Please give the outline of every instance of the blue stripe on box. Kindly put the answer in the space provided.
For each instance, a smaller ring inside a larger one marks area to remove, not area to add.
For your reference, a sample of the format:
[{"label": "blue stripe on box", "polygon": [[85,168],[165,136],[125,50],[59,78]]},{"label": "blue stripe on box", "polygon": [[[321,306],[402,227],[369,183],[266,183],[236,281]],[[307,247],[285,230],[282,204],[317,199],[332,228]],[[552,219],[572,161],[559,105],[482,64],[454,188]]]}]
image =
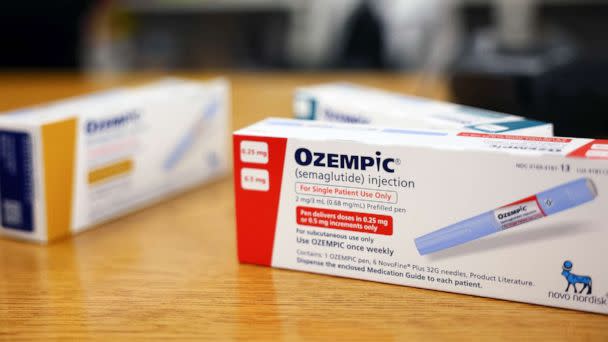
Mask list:
[{"label": "blue stripe on box", "polygon": [[0,130],[0,213],[3,227],[17,230],[30,232],[34,231],[34,222],[33,215],[34,211],[32,149],[31,137],[27,133],[3,131]]},{"label": "blue stripe on box", "polygon": [[448,133],[440,132],[427,131],[423,131],[404,129],[394,129],[390,128],[392,129],[384,129],[382,130],[383,132],[400,134],[409,135],[420,135],[439,136],[444,136],[448,135]]},{"label": "blue stripe on box", "polygon": [[[478,131],[489,133],[503,133],[521,129],[529,128],[537,126],[545,125],[547,123],[533,120],[518,120],[516,121],[504,122],[488,123],[476,125],[468,126],[466,127]],[[485,127],[490,127],[495,125],[496,129],[488,129]]]}]

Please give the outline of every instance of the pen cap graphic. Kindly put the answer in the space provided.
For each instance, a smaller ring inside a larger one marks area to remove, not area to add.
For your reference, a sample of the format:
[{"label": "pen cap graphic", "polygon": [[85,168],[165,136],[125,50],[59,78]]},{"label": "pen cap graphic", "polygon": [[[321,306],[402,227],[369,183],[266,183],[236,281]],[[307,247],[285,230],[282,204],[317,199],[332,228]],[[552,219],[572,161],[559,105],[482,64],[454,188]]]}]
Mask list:
[{"label": "pen cap graphic", "polygon": [[448,226],[417,238],[414,241],[420,255],[425,255],[459,245],[495,233],[518,226],[525,223],[575,207],[591,201],[597,197],[597,190],[591,179],[581,178],[547,190],[497,209],[473,217]]},{"label": "pen cap graphic", "polygon": [[538,201],[542,208],[545,215],[551,215],[570,208],[589,202],[597,197],[597,190],[593,181],[587,178],[582,178],[571,182],[570,182],[537,194]]},{"label": "pen cap graphic", "polygon": [[168,156],[163,163],[163,168],[167,171],[174,169],[185,156],[198,139],[198,138],[202,136],[205,127],[218,111],[220,107],[219,101],[214,100],[203,109],[203,113],[193,125],[172,149]]}]

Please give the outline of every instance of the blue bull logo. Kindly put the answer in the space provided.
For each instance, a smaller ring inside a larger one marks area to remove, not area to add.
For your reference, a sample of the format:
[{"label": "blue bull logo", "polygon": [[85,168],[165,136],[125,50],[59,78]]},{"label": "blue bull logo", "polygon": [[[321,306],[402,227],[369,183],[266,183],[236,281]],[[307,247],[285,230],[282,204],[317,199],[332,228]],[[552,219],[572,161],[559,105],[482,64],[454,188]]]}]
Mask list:
[{"label": "blue bull logo", "polygon": [[[563,270],[561,274],[565,277],[568,283],[566,290],[567,293],[571,285],[574,289],[574,293],[582,293],[587,288],[587,295],[590,295],[592,292],[592,278],[589,276],[584,276],[578,275],[571,273],[573,265],[572,261],[564,261],[562,268]],[[580,283],[584,285],[578,292],[576,285]]]}]

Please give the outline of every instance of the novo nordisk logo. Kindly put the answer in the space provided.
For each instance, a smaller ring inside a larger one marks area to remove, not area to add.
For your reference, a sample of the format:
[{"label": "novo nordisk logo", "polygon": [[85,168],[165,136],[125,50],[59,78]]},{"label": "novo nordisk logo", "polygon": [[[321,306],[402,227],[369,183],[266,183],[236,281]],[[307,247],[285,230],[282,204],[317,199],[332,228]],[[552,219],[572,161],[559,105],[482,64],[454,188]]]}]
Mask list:
[{"label": "novo nordisk logo", "polygon": [[[593,295],[592,280],[591,276],[572,273],[573,263],[569,259],[563,262],[561,275],[565,278],[567,285],[566,289],[562,292],[556,291],[548,291],[548,297],[554,299],[581,303],[593,305],[600,305],[604,306],[608,305],[608,292],[604,295]],[[574,293],[572,295],[570,289],[571,287]],[[583,286],[577,288],[579,284]]]},{"label": "novo nordisk logo", "polygon": [[132,122],[136,121],[140,118],[140,114],[136,110],[132,110],[106,119],[92,120],[87,121],[86,126],[86,130],[88,134],[97,133],[108,129],[120,127],[124,126]]},{"label": "novo nordisk logo", "polygon": [[[587,293],[589,296],[592,292],[592,277],[588,276],[577,275],[571,272],[574,263],[568,260],[563,263],[562,270],[562,274],[566,279],[568,284],[565,291],[567,293],[571,286],[573,287],[574,293],[583,293],[584,290],[587,289]],[[576,284],[581,284],[584,286],[578,292]]]},{"label": "novo nordisk logo", "polygon": [[320,167],[337,168],[360,170],[374,169],[391,173],[395,172],[394,166],[400,164],[400,160],[392,158],[383,158],[381,152],[377,151],[374,157],[370,156],[339,154],[319,152],[313,152],[305,148],[298,148],[295,152],[295,161],[302,166],[307,166],[311,165]]}]

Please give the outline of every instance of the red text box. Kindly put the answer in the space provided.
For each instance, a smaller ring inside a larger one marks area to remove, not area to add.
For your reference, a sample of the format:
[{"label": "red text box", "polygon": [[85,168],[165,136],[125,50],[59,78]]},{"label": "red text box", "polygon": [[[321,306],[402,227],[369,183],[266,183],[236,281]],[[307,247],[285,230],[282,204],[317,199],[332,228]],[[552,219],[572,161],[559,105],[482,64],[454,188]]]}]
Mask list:
[{"label": "red text box", "polygon": [[296,219],[298,224],[303,225],[324,228],[359,232],[373,234],[388,235],[392,235],[393,231],[393,220],[391,216],[356,212],[307,207],[300,206],[296,208]]}]

